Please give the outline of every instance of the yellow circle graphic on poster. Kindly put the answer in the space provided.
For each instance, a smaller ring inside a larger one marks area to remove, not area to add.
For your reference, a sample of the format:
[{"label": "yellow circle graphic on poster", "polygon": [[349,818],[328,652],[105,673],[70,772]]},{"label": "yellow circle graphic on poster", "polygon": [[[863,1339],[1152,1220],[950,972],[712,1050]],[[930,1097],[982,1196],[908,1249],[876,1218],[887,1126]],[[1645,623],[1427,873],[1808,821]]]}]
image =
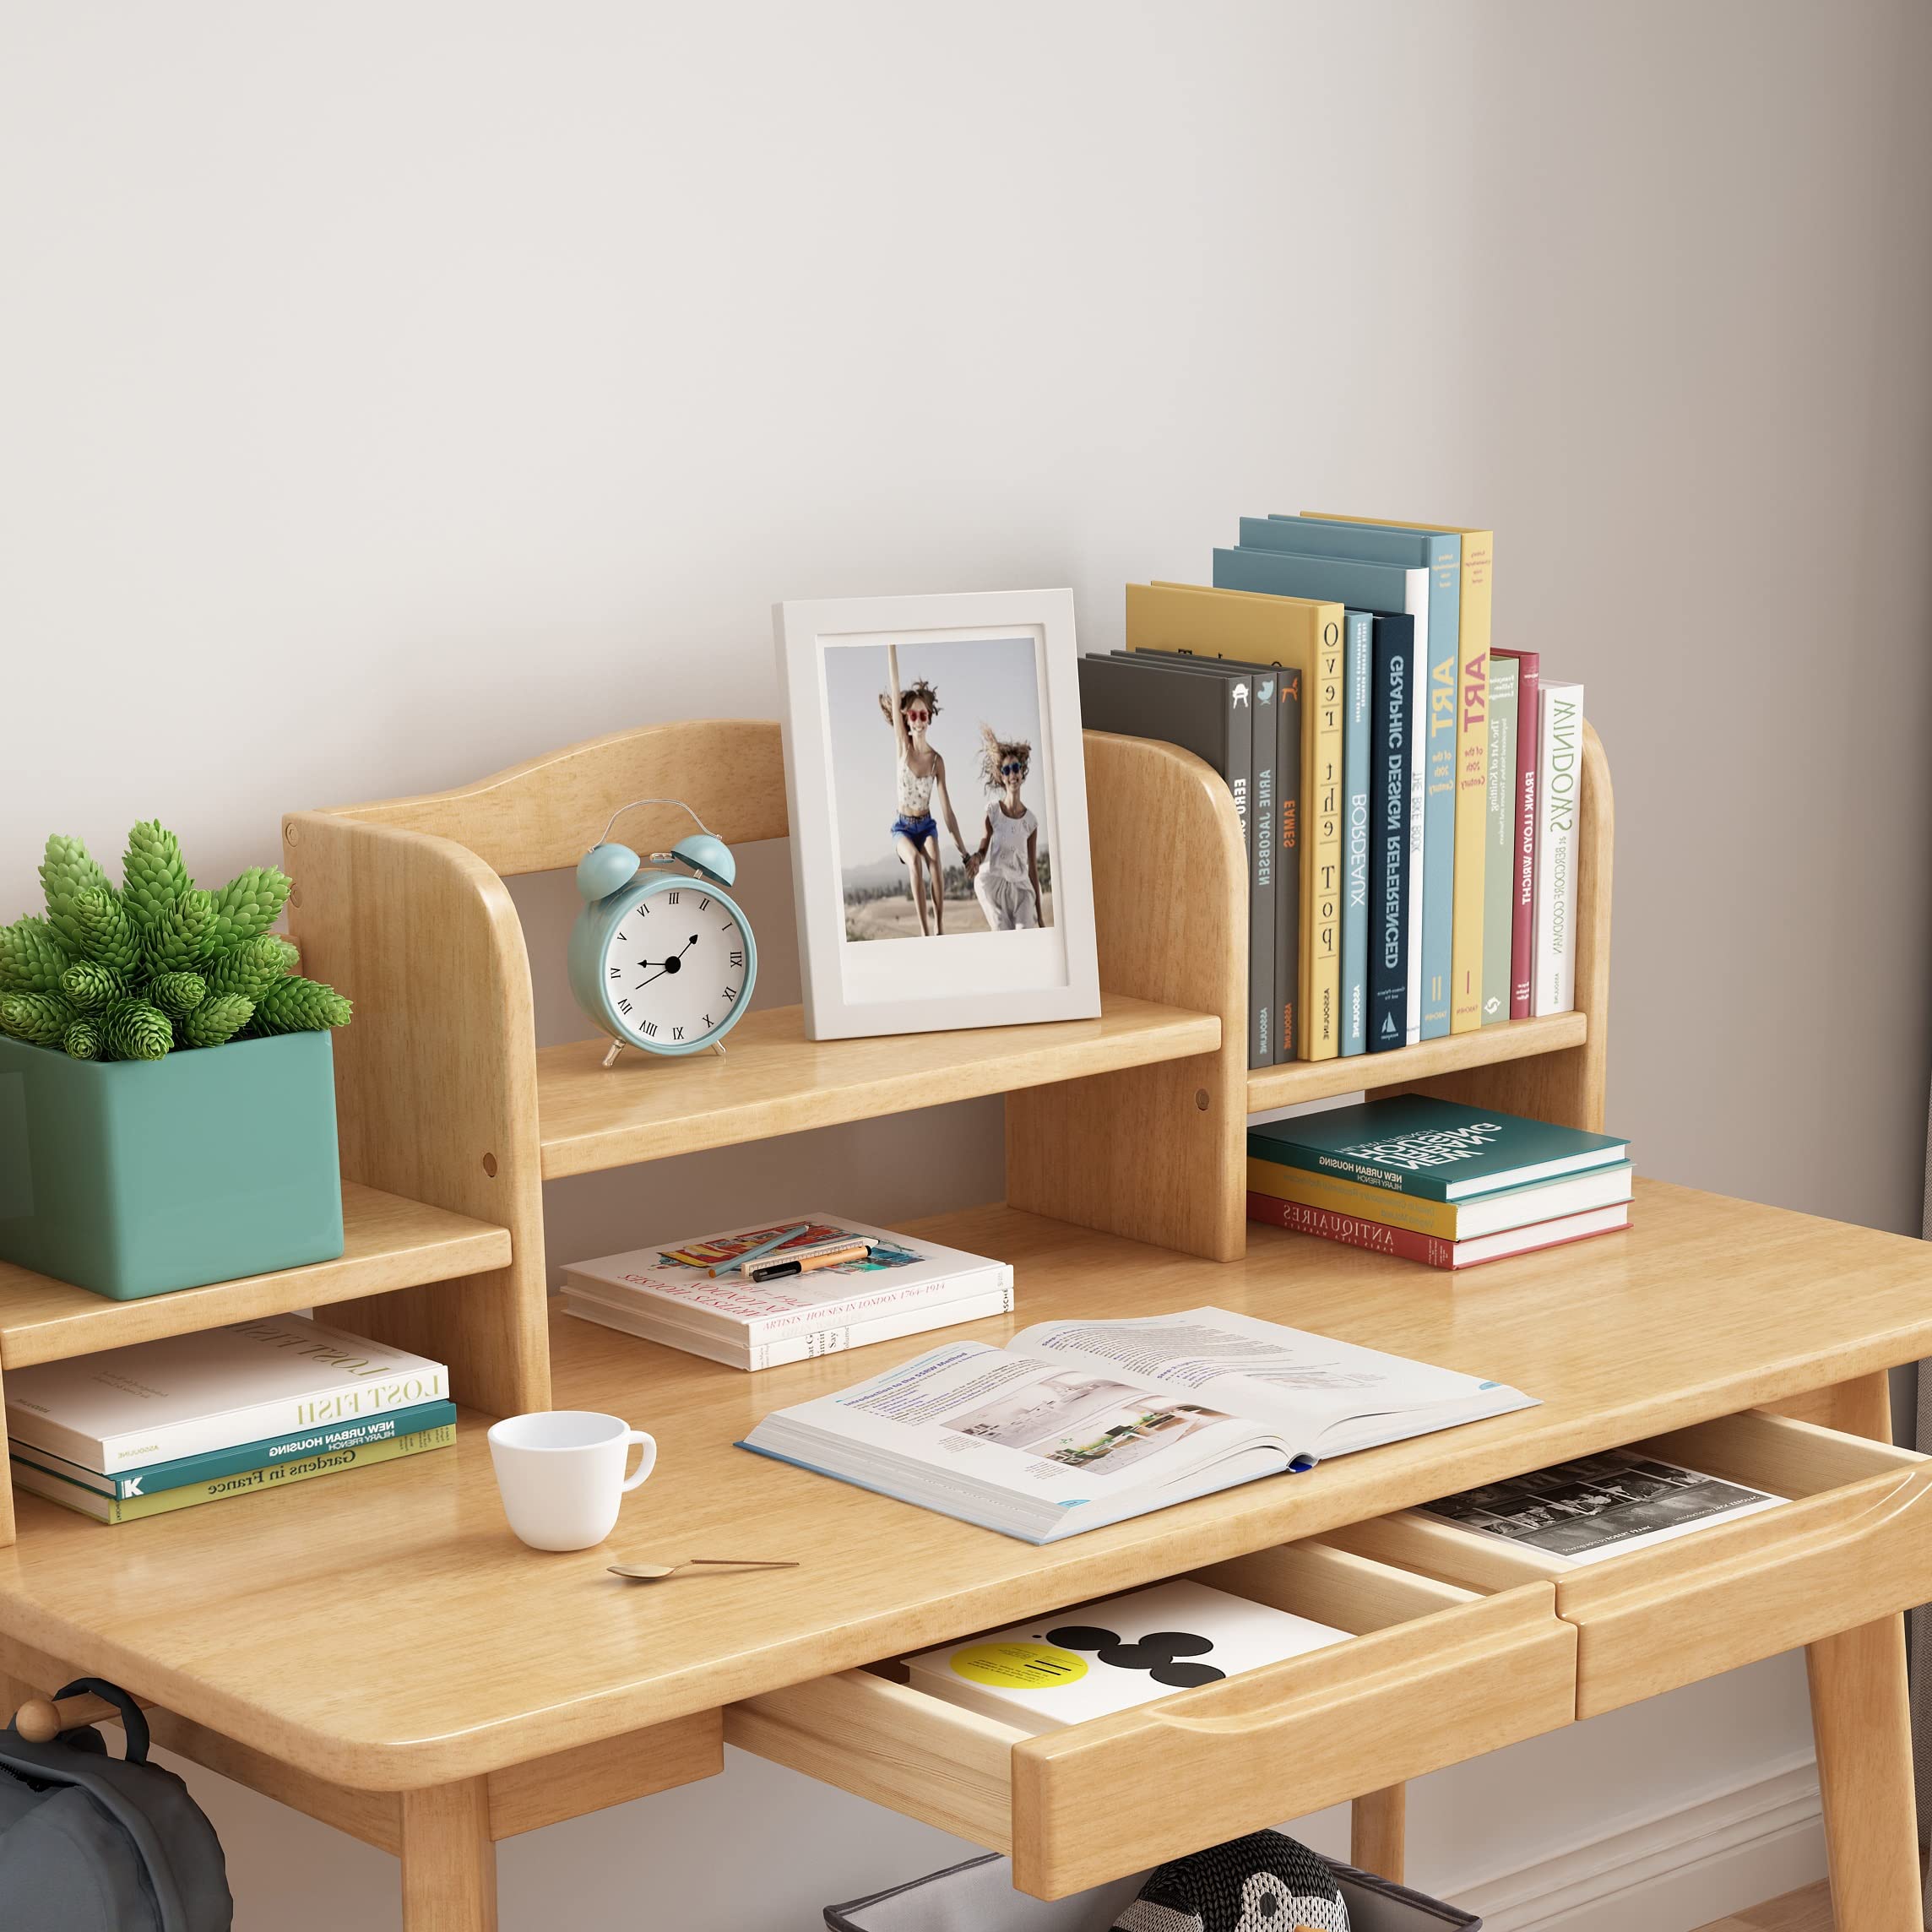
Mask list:
[{"label": "yellow circle graphic on poster", "polygon": [[987,1685],[1019,1690],[1039,1690],[1077,1681],[1088,1674],[1088,1663],[1077,1654],[1044,1642],[1021,1641],[998,1641],[969,1646],[955,1653],[950,1660],[952,1671],[968,1680]]}]

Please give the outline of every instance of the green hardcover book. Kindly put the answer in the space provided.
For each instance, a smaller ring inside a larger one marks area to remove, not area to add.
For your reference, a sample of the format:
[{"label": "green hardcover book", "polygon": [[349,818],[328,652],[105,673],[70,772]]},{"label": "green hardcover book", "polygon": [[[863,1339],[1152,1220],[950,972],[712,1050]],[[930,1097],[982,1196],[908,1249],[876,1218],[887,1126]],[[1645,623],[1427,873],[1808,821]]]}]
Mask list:
[{"label": "green hardcover book", "polygon": [[457,1409],[453,1403],[437,1400],[350,1422],[253,1441],[232,1447],[139,1467],[108,1476],[37,1446],[26,1450],[27,1459],[47,1472],[119,1501],[148,1496],[169,1490],[362,1446],[457,1422]]},{"label": "green hardcover book", "polygon": [[1249,1129],[1250,1157],[1438,1201],[1462,1200],[1622,1162],[1629,1157],[1627,1141],[1411,1094],[1265,1124]]},{"label": "green hardcover book", "polygon": [[10,1459],[14,1487],[108,1524],[118,1524],[263,1490],[274,1489],[453,1446],[457,1434],[453,1425],[448,1425],[317,1456],[126,1499],[108,1496],[46,1468],[15,1449]]},{"label": "green hardcover book", "polygon": [[1517,818],[1516,773],[1519,669],[1516,659],[1490,654],[1487,672],[1490,727],[1486,800],[1481,1024],[1487,1026],[1510,1019],[1511,989],[1511,957],[1517,870],[1515,862]]}]

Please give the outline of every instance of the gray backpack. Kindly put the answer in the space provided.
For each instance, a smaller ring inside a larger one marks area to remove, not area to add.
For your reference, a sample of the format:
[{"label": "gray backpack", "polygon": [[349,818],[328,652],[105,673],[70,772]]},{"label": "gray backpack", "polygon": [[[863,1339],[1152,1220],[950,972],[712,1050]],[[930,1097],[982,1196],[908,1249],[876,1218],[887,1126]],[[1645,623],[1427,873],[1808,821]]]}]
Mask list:
[{"label": "gray backpack", "polygon": [[100,1733],[90,1727],[68,1731],[46,1745],[24,1741],[11,1725],[0,1734],[0,1925],[8,1932],[231,1932],[233,1910],[220,1845],[211,1824],[176,1775],[147,1761],[149,1730],[138,1705],[126,1693],[100,1680],[83,1679],[64,1687],[59,1698],[90,1691],[120,1707],[125,1728],[125,1756],[111,1759]]}]

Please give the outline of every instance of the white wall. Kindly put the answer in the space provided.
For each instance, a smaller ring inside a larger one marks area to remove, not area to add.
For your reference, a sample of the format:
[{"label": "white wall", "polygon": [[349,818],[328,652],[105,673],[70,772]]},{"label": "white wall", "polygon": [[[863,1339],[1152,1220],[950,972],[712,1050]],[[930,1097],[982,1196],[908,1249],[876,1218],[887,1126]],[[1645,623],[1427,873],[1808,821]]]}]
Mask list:
[{"label": "white wall", "polygon": [[[110,855],[138,815],[176,824],[204,876],[274,858],[279,810],[440,785],[628,721],[773,708],[768,605],[782,596],[1072,583],[1088,644],[1115,641],[1126,577],[1200,577],[1240,513],[1320,504],[1493,523],[1501,534],[1499,635],[1586,679],[1620,788],[1612,1113],[1650,1171],[1886,1226],[1913,1227],[1927,1069],[1929,583],[1932,135],[1922,111],[1932,17],[1910,0],[1595,3],[661,6],[598,0],[28,6],[0,8],[0,908],[25,907],[44,833],[80,832]],[[724,1779],[507,1846],[505,1924],[803,1929],[820,1904],[938,1863],[936,1836],[743,1761]],[[1415,1797],[1415,1876],[1464,1886],[1797,1762],[1808,1745],[1801,1678],[1791,1659],[1430,1781]],[[925,1122],[917,1162],[869,1128],[551,1192],[553,1256],[646,1237],[664,1204],[833,1191],[862,1213],[900,1215],[997,1191],[996,1104]],[[388,1861],[203,1778],[230,1839],[247,1930],[396,1922]],[[764,931],[789,917],[771,866]]]}]

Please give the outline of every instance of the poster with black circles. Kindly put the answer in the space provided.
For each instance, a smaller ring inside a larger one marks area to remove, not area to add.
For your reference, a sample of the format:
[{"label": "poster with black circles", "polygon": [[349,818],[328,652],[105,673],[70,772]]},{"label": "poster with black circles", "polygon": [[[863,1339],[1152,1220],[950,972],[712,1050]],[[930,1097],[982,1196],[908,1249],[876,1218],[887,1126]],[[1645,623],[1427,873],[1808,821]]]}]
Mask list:
[{"label": "poster with black circles", "polygon": [[1343,1631],[1196,1582],[1177,1581],[1070,1609],[908,1658],[912,1686],[1034,1734],[1087,1721],[1348,1639]]}]

